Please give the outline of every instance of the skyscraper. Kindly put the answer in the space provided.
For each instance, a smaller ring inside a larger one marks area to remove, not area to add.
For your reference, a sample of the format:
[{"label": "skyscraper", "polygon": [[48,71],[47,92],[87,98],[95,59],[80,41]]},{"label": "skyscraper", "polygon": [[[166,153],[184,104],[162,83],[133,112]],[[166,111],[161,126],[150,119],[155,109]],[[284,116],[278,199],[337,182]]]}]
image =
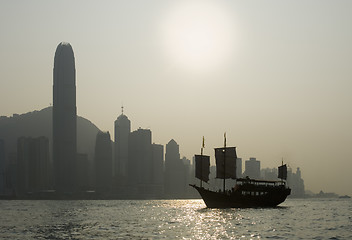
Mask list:
[{"label": "skyscraper", "polygon": [[114,136],[115,140],[114,146],[115,150],[115,177],[119,179],[120,180],[126,180],[128,173],[128,161],[129,157],[128,152],[128,146],[129,136],[131,129],[131,125],[130,121],[127,116],[123,114],[123,106],[122,108],[122,114],[116,119],[114,123],[115,127],[115,132]]},{"label": "skyscraper", "polygon": [[241,178],[242,176],[242,158],[237,158],[236,161],[236,176],[237,178]]},{"label": "skyscraper", "polygon": [[166,144],[165,161],[165,188],[164,190],[167,197],[178,197],[182,196],[185,192],[186,186],[186,168],[181,158],[180,160],[179,146],[173,138]]},{"label": "skyscraper", "polygon": [[164,181],[164,174],[163,176],[164,168],[164,146],[162,145],[153,143],[152,146],[152,183],[155,184],[159,185],[163,185]]},{"label": "skyscraper", "polygon": [[77,189],[79,189],[79,191],[86,191],[90,189],[91,189],[89,174],[90,163],[88,159],[88,154],[78,153],[77,156]]},{"label": "skyscraper", "polygon": [[250,159],[245,161],[245,173],[244,175],[249,177],[252,178],[256,179],[260,179],[260,161],[256,160],[256,158],[250,158]]},{"label": "skyscraper", "polygon": [[76,101],[75,68],[75,62],[73,50],[70,44],[62,42],[58,46],[55,53],[53,75],[53,156],[55,179],[55,188],[58,193],[73,193],[76,189],[76,166],[77,144],[76,119]]},{"label": "skyscraper", "polygon": [[109,132],[102,132],[98,132],[96,137],[95,154],[95,161],[96,183],[96,191],[99,193],[107,193],[111,191],[112,181],[112,146]]},{"label": "skyscraper", "polygon": [[4,194],[5,192],[5,141],[2,139],[0,139],[0,194]]},{"label": "skyscraper", "polygon": [[155,193],[155,196],[160,196],[160,197],[164,195],[164,146],[160,144],[157,144],[153,143],[152,146],[152,170],[151,168],[152,174],[152,182],[153,187],[152,189],[154,195]]},{"label": "skyscraper", "polygon": [[141,194],[145,190],[141,189],[147,185],[151,184],[152,178],[152,147],[151,143],[152,135],[151,131],[148,129],[144,129],[138,128],[140,129],[134,131],[130,133],[129,140],[129,156],[128,169],[129,183],[139,188]]},{"label": "skyscraper", "polygon": [[45,190],[48,190],[49,186],[49,140],[47,137],[42,136],[37,138],[26,137],[22,137],[18,138],[17,145],[17,191],[18,196],[23,196],[28,192],[32,192],[34,193]]}]

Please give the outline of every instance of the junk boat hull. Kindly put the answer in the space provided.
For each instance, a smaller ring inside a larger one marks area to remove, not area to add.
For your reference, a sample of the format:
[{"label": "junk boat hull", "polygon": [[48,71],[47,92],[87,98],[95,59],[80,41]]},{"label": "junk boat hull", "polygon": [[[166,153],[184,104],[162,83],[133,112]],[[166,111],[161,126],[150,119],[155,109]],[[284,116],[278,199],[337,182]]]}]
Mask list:
[{"label": "junk boat hull", "polygon": [[208,208],[240,208],[263,207],[274,207],[285,201],[285,200],[290,193],[292,189],[287,188],[283,185],[275,187],[263,189],[241,189],[241,187],[236,190],[230,192],[225,190],[225,192],[221,191],[217,192],[205,189],[205,188],[189,184],[198,191],[205,203]]},{"label": "junk boat hull", "polygon": [[[258,207],[274,207],[285,201],[286,197],[291,193],[291,188],[286,187],[287,171],[287,166],[282,163],[282,165],[278,167],[278,177],[282,181],[274,181],[251,179],[247,176],[246,178],[237,178],[236,174],[237,170],[236,164],[237,162],[237,158],[236,147],[226,147],[226,132],[224,135],[224,147],[220,148],[215,148],[216,170],[216,178],[223,179],[223,190],[215,191],[208,190],[202,187],[202,181],[208,182],[209,176],[210,159],[208,155],[203,155],[204,141],[204,136],[200,155],[195,155],[195,177],[201,180],[200,187],[193,184],[189,184],[198,191],[208,208],[235,208]],[[226,190],[225,185],[225,181],[230,178],[236,180],[236,185],[230,190]]]}]

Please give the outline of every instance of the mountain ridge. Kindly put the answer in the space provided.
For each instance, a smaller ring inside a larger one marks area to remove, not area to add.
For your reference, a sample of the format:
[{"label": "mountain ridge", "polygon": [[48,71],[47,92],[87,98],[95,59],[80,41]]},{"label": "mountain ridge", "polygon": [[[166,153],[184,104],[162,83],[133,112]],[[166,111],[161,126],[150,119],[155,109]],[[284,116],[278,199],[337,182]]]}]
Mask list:
[{"label": "mountain ridge", "polygon": [[[21,114],[14,114],[10,117],[4,116],[0,116],[0,139],[5,140],[5,154],[7,155],[13,152],[17,152],[17,139],[22,136],[29,137],[47,136],[49,140],[50,150],[50,159],[52,156],[52,106],[41,109]],[[100,130],[96,125],[89,120],[81,116],[77,116],[77,153],[83,153],[88,155],[89,161],[93,161],[96,135]]]}]

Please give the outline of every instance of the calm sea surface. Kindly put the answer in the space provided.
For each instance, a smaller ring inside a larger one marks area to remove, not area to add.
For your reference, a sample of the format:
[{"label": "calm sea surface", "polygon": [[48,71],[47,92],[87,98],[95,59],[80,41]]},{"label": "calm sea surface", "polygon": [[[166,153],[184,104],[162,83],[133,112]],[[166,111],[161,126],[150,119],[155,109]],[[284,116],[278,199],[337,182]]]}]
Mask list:
[{"label": "calm sea surface", "polygon": [[119,200],[97,201],[93,200],[81,201],[40,201],[24,200],[0,201],[0,239],[264,239],[268,238],[279,239],[352,239],[352,199],[289,199],[277,208],[265,209],[206,209],[202,200]]}]

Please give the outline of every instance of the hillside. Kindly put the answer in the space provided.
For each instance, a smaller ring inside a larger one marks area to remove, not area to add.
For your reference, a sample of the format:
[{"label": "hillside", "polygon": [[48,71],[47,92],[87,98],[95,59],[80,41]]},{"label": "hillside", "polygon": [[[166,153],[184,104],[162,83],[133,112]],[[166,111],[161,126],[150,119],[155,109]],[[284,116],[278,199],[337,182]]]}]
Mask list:
[{"label": "hillside", "polygon": [[[45,136],[49,138],[50,143],[50,151],[52,154],[52,107],[48,107],[38,111],[34,111],[19,115],[15,113],[12,117],[0,116],[0,139],[5,140],[5,154],[8,154],[12,152],[16,152],[17,138],[22,136],[33,137]],[[77,153],[87,153],[89,160],[93,160],[94,155],[95,141],[96,135],[99,130],[93,123],[83,117],[77,116]]]}]

